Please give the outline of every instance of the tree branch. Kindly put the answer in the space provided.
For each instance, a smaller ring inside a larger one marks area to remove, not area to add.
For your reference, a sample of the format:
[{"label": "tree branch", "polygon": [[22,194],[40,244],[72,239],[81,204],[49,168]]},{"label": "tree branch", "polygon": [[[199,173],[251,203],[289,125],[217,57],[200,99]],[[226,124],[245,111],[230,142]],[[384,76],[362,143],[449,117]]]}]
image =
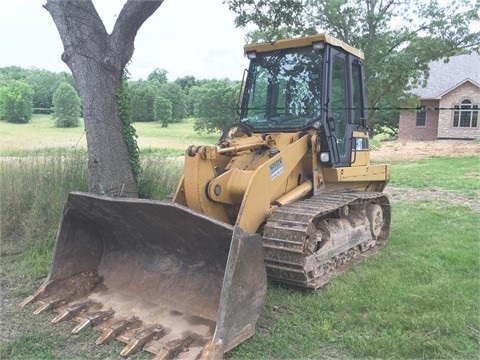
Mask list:
[{"label": "tree branch", "polygon": [[[105,42],[107,35],[106,29],[91,0],[71,0],[67,1],[59,0],[48,0],[44,7],[50,14],[59,32],[64,49],[62,56],[62,60],[68,64],[68,62],[74,52],[78,51],[79,46],[73,46],[73,44],[82,44],[97,47],[97,50],[105,46]],[[101,39],[100,42],[92,42],[91,39]],[[88,53],[93,54],[97,52],[95,50]],[[86,57],[89,54],[81,54]]]},{"label": "tree branch", "polygon": [[160,6],[164,0],[128,0],[122,9],[116,21],[112,32],[109,38],[107,56],[104,60],[107,66],[123,69],[130,59],[133,54],[135,37],[138,31],[143,24]]}]

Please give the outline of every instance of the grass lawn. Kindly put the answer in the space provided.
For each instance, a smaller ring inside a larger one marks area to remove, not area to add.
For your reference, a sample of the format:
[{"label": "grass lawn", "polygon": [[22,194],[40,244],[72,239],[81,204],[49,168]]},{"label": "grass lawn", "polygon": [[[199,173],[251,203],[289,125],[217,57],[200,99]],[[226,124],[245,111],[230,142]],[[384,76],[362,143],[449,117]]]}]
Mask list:
[{"label": "grass lawn", "polygon": [[[412,187],[425,189],[438,187],[453,190],[478,190],[480,183],[480,159],[475,156],[457,158],[453,157],[449,158],[433,158],[412,162],[392,163],[394,173],[392,177],[391,184],[400,187]],[[453,174],[451,169],[455,169]],[[415,174],[414,178],[411,174]]]},{"label": "grass lawn", "polygon": [[[50,115],[37,114],[33,116],[30,122],[25,124],[14,124],[4,121],[0,121],[0,155],[6,156],[11,155],[15,156],[27,152],[35,151],[39,153],[53,153],[57,148],[62,152],[71,150],[86,149],[86,139],[83,127],[69,128],[56,128]],[[206,134],[200,135],[193,132],[193,119],[189,119],[179,123],[171,123],[166,129],[157,122],[138,122],[134,124],[138,136],[137,141],[139,149],[148,153],[152,148],[160,148],[175,155],[182,155],[188,146],[193,145],[214,144],[218,139],[220,134]]]},{"label": "grass lawn", "polygon": [[295,359],[299,358],[358,359],[372,358],[383,359],[479,359],[480,290],[480,262],[478,244],[478,215],[463,207],[437,208],[435,202],[423,206],[421,201],[413,204],[394,204],[391,236],[388,244],[380,253],[364,262],[315,293],[307,293],[273,284],[269,286],[266,305],[259,322],[264,331],[256,333],[252,340],[234,350],[229,357],[236,359]]}]

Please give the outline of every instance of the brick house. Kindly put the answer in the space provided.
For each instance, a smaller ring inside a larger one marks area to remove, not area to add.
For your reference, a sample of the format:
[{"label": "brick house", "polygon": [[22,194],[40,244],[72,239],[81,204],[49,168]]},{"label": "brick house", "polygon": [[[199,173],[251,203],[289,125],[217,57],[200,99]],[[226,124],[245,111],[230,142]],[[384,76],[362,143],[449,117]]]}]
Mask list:
[{"label": "brick house", "polygon": [[[405,112],[400,115],[398,139],[409,140],[463,139],[467,140],[480,139],[480,124],[479,117],[480,95],[480,54],[474,53],[468,55],[461,55],[453,57],[446,63],[442,60],[430,64],[430,74],[425,88],[412,89],[412,93],[418,96],[420,101],[420,107],[427,109],[416,112]],[[441,110],[445,107],[452,110]],[[433,108],[439,110],[429,110]]]}]

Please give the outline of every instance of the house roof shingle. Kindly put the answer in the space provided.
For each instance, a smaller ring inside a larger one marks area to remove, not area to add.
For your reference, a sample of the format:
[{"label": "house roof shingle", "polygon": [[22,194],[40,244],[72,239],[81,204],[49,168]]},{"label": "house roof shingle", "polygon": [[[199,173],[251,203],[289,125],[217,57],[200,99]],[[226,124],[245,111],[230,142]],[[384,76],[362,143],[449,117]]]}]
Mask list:
[{"label": "house roof shingle", "polygon": [[446,63],[442,60],[437,61],[430,63],[430,75],[428,79],[426,87],[413,89],[412,93],[423,99],[438,99],[447,92],[467,81],[470,81],[480,87],[480,54],[473,52],[472,54],[455,56],[450,58],[450,61]]}]

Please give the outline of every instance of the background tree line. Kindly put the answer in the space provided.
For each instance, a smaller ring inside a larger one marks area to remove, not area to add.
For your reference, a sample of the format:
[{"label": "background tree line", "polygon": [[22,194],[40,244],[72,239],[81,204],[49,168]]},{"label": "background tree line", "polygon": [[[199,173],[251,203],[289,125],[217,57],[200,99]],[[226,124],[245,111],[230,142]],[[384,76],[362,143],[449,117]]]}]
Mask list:
[{"label": "background tree line", "polygon": [[388,129],[395,135],[398,131],[399,108],[417,106],[419,100],[411,94],[410,90],[424,85],[428,77],[429,66],[431,62],[474,51],[479,52],[480,42],[479,24],[480,20],[480,0],[453,0],[448,2],[436,0],[289,0],[275,1],[253,0],[226,0],[225,2],[236,16],[235,22],[237,27],[252,29],[247,33],[248,42],[267,42],[290,37],[325,32],[363,51],[365,55],[365,79],[367,95],[367,117],[375,133],[383,132]]},{"label": "background tree line", "polygon": [[[197,79],[193,76],[186,76],[170,82],[167,77],[167,71],[162,69],[156,69],[148,75],[147,80],[134,80],[126,79],[126,93],[132,122],[147,122],[158,121],[164,126],[190,118],[195,118],[194,127],[197,132],[204,132],[211,133],[221,130],[225,126],[236,121],[238,117],[236,109],[240,86],[240,82],[227,79]],[[80,125],[81,109],[79,95],[72,75],[65,72],[58,73],[39,69],[26,69],[14,66],[0,68],[0,119],[15,123],[28,122],[34,113],[53,114],[56,127],[71,127]]]}]

